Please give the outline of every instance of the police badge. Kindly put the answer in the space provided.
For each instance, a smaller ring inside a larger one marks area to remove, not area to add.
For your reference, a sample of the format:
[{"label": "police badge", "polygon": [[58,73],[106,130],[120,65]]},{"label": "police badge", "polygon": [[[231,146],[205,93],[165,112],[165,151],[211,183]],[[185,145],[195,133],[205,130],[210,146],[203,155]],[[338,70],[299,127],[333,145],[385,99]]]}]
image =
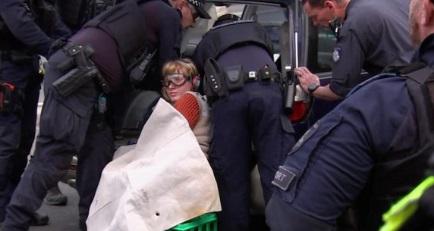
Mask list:
[{"label": "police badge", "polygon": [[341,49],[339,48],[335,48],[332,54],[332,58],[335,63],[338,62],[341,56]]}]

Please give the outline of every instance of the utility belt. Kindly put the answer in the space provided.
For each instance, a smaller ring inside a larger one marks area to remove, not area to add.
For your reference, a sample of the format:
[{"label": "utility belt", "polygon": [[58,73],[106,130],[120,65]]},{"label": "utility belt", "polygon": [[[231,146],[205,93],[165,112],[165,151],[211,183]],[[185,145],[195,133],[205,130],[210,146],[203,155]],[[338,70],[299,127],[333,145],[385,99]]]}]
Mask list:
[{"label": "utility belt", "polygon": [[0,80],[0,113],[15,113],[19,115],[22,115],[23,111],[22,102],[23,96],[22,92],[18,89],[11,83],[5,82]]},{"label": "utility belt", "polygon": [[208,59],[206,63],[204,68],[205,72],[204,81],[204,92],[208,98],[213,99],[218,99],[216,98],[227,96],[231,91],[235,91],[241,89],[246,83],[251,82],[257,81],[262,82],[276,82],[281,85],[281,76],[279,72],[270,68],[266,66],[262,68],[257,71],[250,71],[248,72],[244,71],[241,65],[226,67],[223,71],[214,59]]},{"label": "utility belt", "polygon": [[67,58],[62,62],[57,65],[57,69],[66,74],[65,74],[53,82],[53,86],[60,95],[66,97],[73,93],[89,81],[94,80],[104,93],[108,94],[111,90],[108,83],[100,73],[98,69],[90,58],[93,55],[94,51],[90,46],[84,45],[69,44],[62,48]]},{"label": "utility belt", "polygon": [[26,53],[22,51],[8,50],[0,50],[0,68],[2,62],[7,61],[14,63],[16,65],[24,64],[27,65],[31,64],[36,71],[41,80],[45,73],[45,65],[47,61],[45,57],[39,55],[35,55],[33,56]]}]

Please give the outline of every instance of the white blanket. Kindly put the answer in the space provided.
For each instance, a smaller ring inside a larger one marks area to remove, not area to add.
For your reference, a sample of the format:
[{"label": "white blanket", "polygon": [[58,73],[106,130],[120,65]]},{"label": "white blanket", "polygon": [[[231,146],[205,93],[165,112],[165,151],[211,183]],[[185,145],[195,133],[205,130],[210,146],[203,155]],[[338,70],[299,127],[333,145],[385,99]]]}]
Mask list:
[{"label": "white blanket", "polygon": [[93,202],[90,209],[87,225],[88,231],[155,231],[166,230],[182,222],[205,213],[221,210],[217,186],[211,169],[205,156],[202,152],[185,118],[164,100],[159,100],[151,116],[145,125],[142,131],[136,146],[131,146],[120,149],[115,153],[116,158],[105,167]]}]

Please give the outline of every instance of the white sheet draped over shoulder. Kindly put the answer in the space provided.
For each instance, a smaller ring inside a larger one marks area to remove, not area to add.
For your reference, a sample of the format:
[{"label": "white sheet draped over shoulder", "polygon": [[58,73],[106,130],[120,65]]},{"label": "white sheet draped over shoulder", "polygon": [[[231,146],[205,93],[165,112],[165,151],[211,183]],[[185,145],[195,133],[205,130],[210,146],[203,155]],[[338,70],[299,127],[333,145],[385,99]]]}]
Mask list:
[{"label": "white sheet draped over shoulder", "polygon": [[160,99],[140,135],[137,145],[121,148],[115,153],[116,158],[105,167],[92,204],[87,222],[88,231],[155,231],[166,230],[187,220],[205,213],[221,210],[217,186],[210,166],[187,122],[184,117],[165,101]]}]

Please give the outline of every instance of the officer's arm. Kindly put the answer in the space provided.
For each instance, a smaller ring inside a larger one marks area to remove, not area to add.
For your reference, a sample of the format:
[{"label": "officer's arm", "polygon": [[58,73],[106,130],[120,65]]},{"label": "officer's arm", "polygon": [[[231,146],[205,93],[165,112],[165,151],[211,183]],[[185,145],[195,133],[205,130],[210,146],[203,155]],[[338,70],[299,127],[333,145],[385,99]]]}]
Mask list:
[{"label": "officer's arm", "polygon": [[71,35],[71,31],[65,24],[61,19],[61,18],[58,12],[56,10],[55,15],[54,19],[53,17],[54,23],[53,21],[54,26],[54,30],[52,35],[50,35],[52,38],[57,39],[63,37],[67,37]]},{"label": "officer's arm", "polygon": [[46,55],[51,44],[52,39],[46,35],[36,23],[28,5],[22,0],[0,0],[0,14],[5,23],[13,35],[24,44],[36,52],[42,55]]},{"label": "officer's arm", "polygon": [[300,67],[295,70],[295,74],[298,76],[299,82],[301,86],[305,92],[309,93],[315,97],[324,100],[333,101],[341,99],[342,97],[336,94],[331,90],[329,85],[319,87],[315,90],[313,92],[309,90],[309,86],[313,84],[314,85],[319,85],[320,83],[319,77],[311,72],[307,67]]},{"label": "officer's arm", "polygon": [[165,15],[160,18],[159,35],[159,62],[161,66],[166,62],[180,57],[180,46],[182,33],[182,29],[180,20],[181,20],[179,15],[176,11],[172,11],[170,15]]},{"label": "officer's arm", "polygon": [[[320,120],[300,139],[284,162],[284,171],[278,171],[285,176],[293,176],[289,178],[275,178],[274,184],[282,189],[278,195],[292,201],[288,205],[318,220],[332,224],[336,222],[336,218],[340,216],[344,210],[358,198],[368,182],[374,163],[374,158],[381,158],[386,155],[410,152],[416,143],[417,130],[414,126],[414,112],[410,97],[407,92],[405,82],[396,77],[387,79],[361,88],[349,96],[334,109]],[[290,224],[300,222],[291,217],[287,217],[288,221],[282,222]],[[398,176],[390,176],[390,182],[399,181]],[[274,209],[270,214],[279,212]],[[281,225],[276,222],[276,227]],[[283,226],[281,230],[285,230]]]},{"label": "officer's arm", "polygon": [[325,85],[327,86],[322,86],[320,87],[312,93],[315,98],[318,98],[323,100],[332,101],[338,100],[342,99],[342,97],[336,94],[330,89],[330,85]]},{"label": "officer's arm", "polygon": [[204,75],[204,70],[203,70],[206,59],[205,57],[210,57],[209,55],[205,55],[206,52],[204,44],[206,43],[206,37],[203,37],[200,43],[196,46],[192,59],[196,66],[201,77],[202,76]]},{"label": "officer's arm", "polygon": [[360,77],[363,65],[365,61],[365,52],[363,48],[362,49],[362,44],[358,37],[354,32],[350,31],[343,31],[338,42],[337,43],[333,52],[333,58],[334,64],[332,72],[332,77],[329,88],[334,94],[344,97],[354,86],[361,82]]}]

